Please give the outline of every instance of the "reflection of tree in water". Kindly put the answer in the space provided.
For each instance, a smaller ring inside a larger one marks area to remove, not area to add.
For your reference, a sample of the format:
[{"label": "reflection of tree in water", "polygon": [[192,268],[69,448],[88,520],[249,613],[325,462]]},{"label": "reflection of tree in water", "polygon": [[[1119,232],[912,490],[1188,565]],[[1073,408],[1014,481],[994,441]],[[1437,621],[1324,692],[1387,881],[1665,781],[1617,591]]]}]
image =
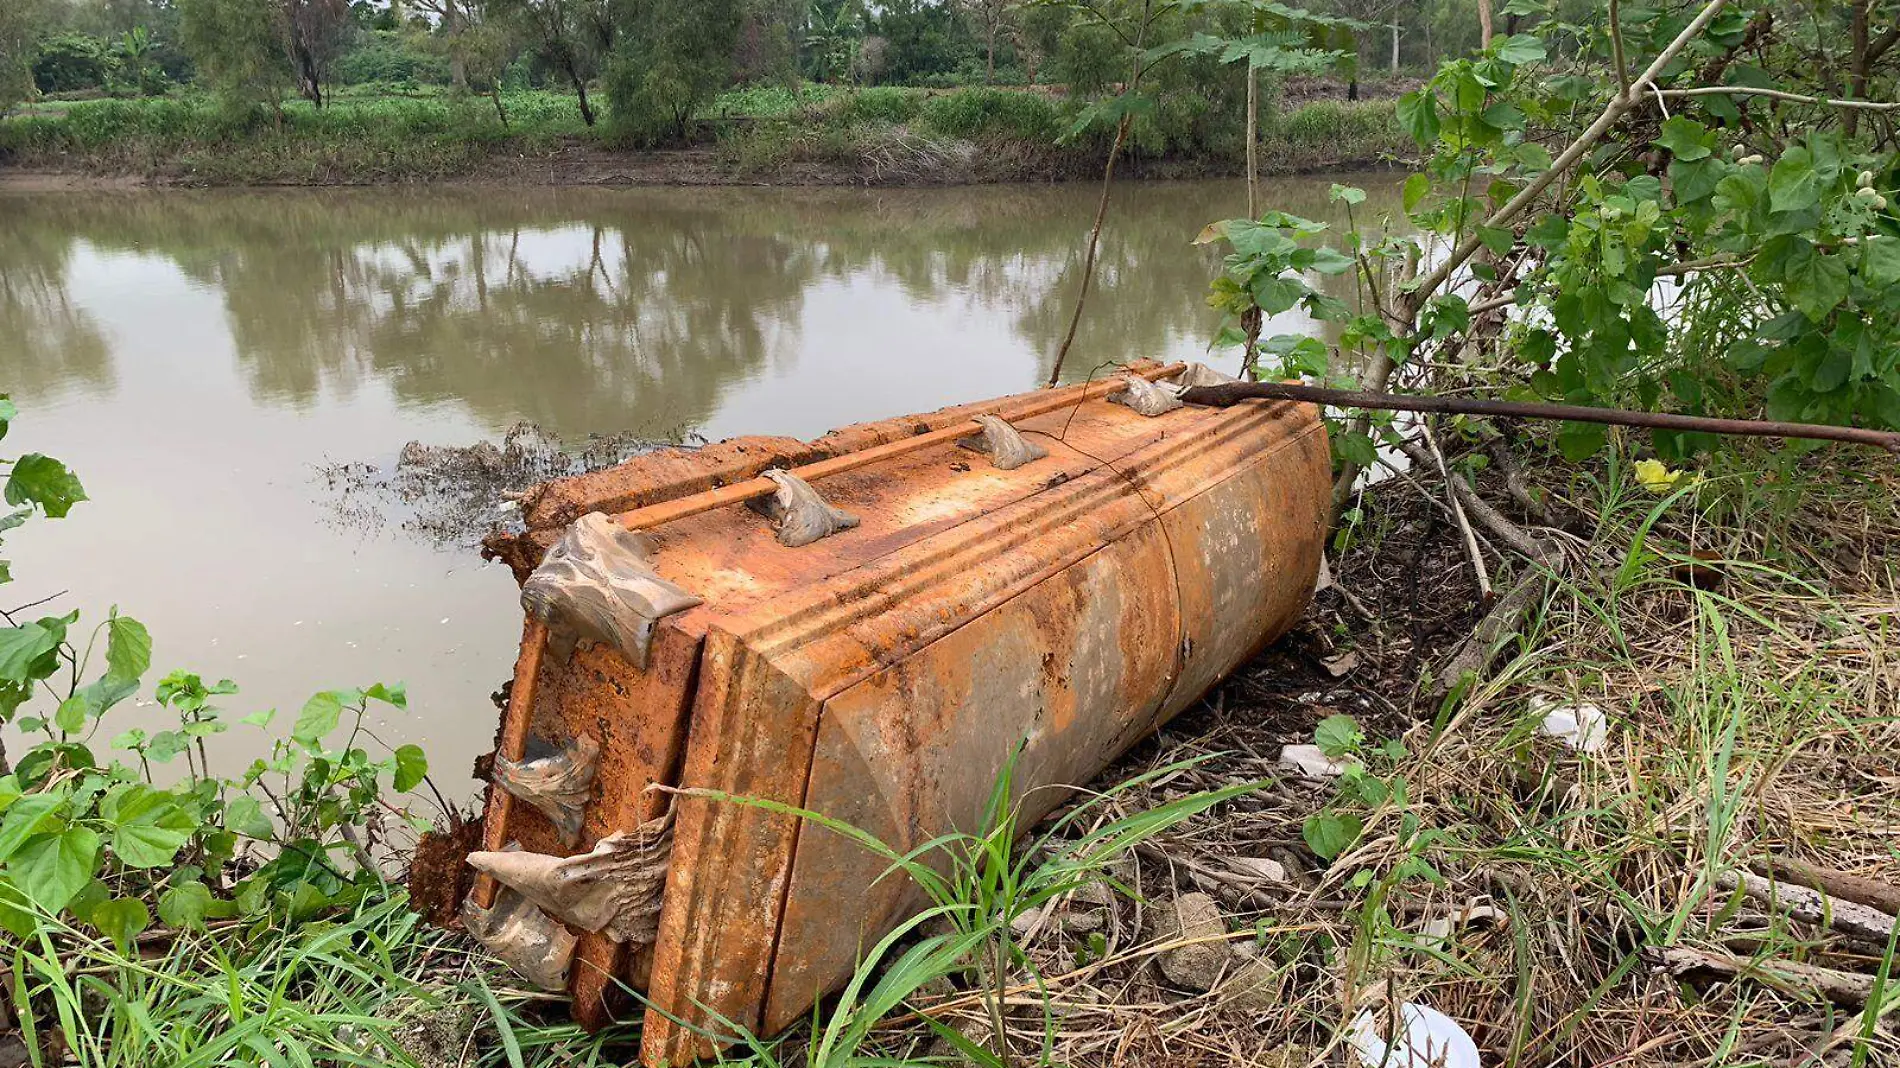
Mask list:
[{"label": "reflection of tree in water", "polygon": [[21,213],[0,208],[0,390],[24,400],[39,401],[75,387],[89,392],[109,391],[116,382],[105,336],[91,316],[74,304],[67,289],[67,268],[75,243],[61,230],[34,225]]},{"label": "reflection of tree in water", "polygon": [[[702,423],[717,410],[723,390],[797,351],[804,293],[819,279],[867,278],[895,286],[913,303],[941,302],[1007,321],[1045,370],[1073,299],[1093,192],[1079,186],[909,190],[559,190],[231,194],[72,199],[55,210],[27,212],[24,236],[56,252],[78,239],[166,255],[193,279],[221,290],[241,366],[258,397],[297,405],[375,378],[406,401],[462,403],[493,426],[530,418],[561,434],[616,430],[656,433]],[[1238,184],[1128,186],[1118,190],[1096,280],[1069,369],[1077,375],[1106,360],[1158,354],[1184,338],[1203,343],[1215,322],[1201,300],[1219,257],[1190,241],[1206,221],[1231,214],[1242,197]],[[1286,184],[1272,202],[1314,217],[1331,216],[1323,181]],[[22,329],[41,339],[59,336],[43,311]],[[95,332],[96,360],[108,368]]]}]

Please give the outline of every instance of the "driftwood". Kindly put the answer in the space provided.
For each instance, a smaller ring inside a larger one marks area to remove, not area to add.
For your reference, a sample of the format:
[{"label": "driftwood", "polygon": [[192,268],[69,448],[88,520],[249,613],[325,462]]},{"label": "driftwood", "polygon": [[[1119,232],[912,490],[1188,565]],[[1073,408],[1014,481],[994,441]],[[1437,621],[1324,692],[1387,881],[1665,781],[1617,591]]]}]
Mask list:
[{"label": "driftwood", "polygon": [[1861,1008],[1872,998],[1875,976],[1781,960],[1767,961],[1750,959],[1726,953],[1680,946],[1646,948],[1642,953],[1651,964],[1681,979],[1694,974],[1712,975],[1726,979],[1747,978],[1787,992],[1808,996],[1820,996],[1845,1008]]},{"label": "driftwood", "polygon": [[1808,887],[1788,882],[1779,882],[1748,872],[1726,872],[1716,878],[1716,885],[1725,890],[1739,890],[1749,898],[1770,908],[1776,909],[1801,922],[1828,927],[1839,933],[1870,943],[1884,945],[1891,935],[1896,921],[1894,916],[1863,904],[1834,897]]},{"label": "driftwood", "polygon": [[1794,883],[1843,900],[1871,907],[1889,914],[1900,914],[1900,884],[1891,881],[1867,878],[1812,865],[1788,857],[1773,856],[1752,866],[1759,875],[1777,877],[1785,883]]}]

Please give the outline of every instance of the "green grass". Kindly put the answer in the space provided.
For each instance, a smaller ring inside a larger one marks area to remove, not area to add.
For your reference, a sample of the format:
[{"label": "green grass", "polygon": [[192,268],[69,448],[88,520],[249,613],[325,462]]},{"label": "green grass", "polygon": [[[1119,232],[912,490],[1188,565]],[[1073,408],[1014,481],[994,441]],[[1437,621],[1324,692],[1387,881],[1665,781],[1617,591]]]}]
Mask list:
[{"label": "green grass", "polygon": [[[0,121],[0,165],[117,175],[158,176],[194,184],[333,184],[424,180],[472,174],[497,157],[546,155],[571,144],[604,145],[602,129],[585,127],[572,95],[539,89],[504,93],[505,128],[487,99],[379,84],[340,88],[320,111],[301,99],[284,102],[281,121],[266,107],[233,108],[196,92],[157,98],[44,103]],[[1057,137],[1073,120],[1079,105],[1045,92],[988,88],[940,90],[882,87],[857,90],[807,84],[795,90],[773,85],[722,93],[706,113],[726,164],[739,179],[802,163],[836,170],[841,177],[891,181],[978,181],[1087,175],[1099,167],[1104,143],[1092,135],[1058,146]],[[1309,105],[1268,122],[1262,166],[1272,173],[1373,162],[1403,149],[1390,102]],[[1238,136],[1205,141],[1205,129],[1178,143],[1161,130],[1195,125],[1184,121],[1143,133],[1141,157],[1186,163],[1207,173],[1232,173],[1240,161],[1207,144],[1238,145]]]}]

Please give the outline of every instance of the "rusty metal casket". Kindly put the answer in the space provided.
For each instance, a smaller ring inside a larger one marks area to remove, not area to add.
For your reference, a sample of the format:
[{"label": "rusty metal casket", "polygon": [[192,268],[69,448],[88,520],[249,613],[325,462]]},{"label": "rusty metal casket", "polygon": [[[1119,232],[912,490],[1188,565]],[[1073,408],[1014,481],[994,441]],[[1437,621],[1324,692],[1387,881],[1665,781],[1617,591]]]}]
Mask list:
[{"label": "rusty metal casket", "polygon": [[498,745],[476,887],[463,911],[472,931],[529,977],[572,990],[576,1017],[591,1027],[630,1010],[624,987],[646,991],[643,1059],[652,1066],[684,1064],[713,1045],[678,1020],[716,1031],[720,1017],[768,1035],[788,1026],[849,977],[862,951],[923,904],[910,884],[881,876],[887,863],[834,833],[763,809],[648,790],[655,782],[772,799],[846,821],[903,851],[951,830],[976,831],[993,780],[1014,747],[1027,825],[1062,799],[1049,785],[1081,785],[1293,623],[1311,594],[1320,565],[1330,468],[1324,429],[1313,406],[1252,401],[1224,409],[1181,407],[1161,378],[1182,371],[1146,363],[1118,380],[1037,392],[841,430],[811,442],[759,437],[641,456],[612,469],[549,484],[526,502],[527,532],[488,542],[522,580],[529,617]]}]

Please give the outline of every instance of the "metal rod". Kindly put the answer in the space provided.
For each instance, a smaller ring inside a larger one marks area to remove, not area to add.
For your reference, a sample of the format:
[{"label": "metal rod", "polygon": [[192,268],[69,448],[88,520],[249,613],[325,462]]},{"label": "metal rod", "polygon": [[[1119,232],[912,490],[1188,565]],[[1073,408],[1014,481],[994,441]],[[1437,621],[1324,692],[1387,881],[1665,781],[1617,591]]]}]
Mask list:
[{"label": "metal rod", "polygon": [[1361,392],[1288,383],[1244,382],[1192,388],[1180,394],[1184,403],[1223,407],[1248,399],[1289,400],[1316,403],[1335,407],[1570,421],[1739,436],[1774,437],[1835,441],[1881,447],[1900,457],[1900,433],[1863,428],[1760,420],[1729,419],[1562,404]]},{"label": "metal rod", "polygon": [[[541,665],[548,638],[548,626],[530,616],[526,619],[508,702],[495,752],[495,757],[518,761],[523,759]],[[497,852],[506,848],[505,836],[514,801],[513,795],[494,782],[483,822],[483,849]],[[492,876],[484,873],[477,876],[472,891],[476,904],[484,908],[492,907],[498,887]]]}]

